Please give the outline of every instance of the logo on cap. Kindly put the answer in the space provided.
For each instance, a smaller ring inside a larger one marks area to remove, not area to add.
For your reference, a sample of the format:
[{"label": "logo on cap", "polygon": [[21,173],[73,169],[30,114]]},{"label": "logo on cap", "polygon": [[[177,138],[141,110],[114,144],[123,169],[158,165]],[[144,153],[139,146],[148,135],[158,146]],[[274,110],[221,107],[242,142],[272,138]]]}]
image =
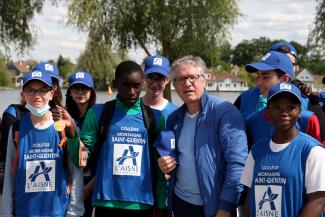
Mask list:
[{"label": "logo on cap", "polygon": [[80,72],[76,73],[75,79],[76,77],[76,79],[80,78],[84,79],[84,73],[83,72]]},{"label": "logo on cap", "polygon": [[31,76],[34,77],[42,77],[42,72],[38,71],[34,71],[34,73],[33,71]]},{"label": "logo on cap", "polygon": [[271,53],[267,53],[261,60],[264,61],[270,56],[271,56]]},{"label": "logo on cap", "polygon": [[45,64],[45,70],[54,71],[53,66],[50,64]]},{"label": "logo on cap", "polygon": [[280,86],[280,90],[285,90],[283,89],[287,90],[291,90],[291,85],[286,83],[281,83]]},{"label": "logo on cap", "polygon": [[161,67],[162,63],[162,59],[160,58],[154,58],[153,63],[155,65],[160,65]]}]

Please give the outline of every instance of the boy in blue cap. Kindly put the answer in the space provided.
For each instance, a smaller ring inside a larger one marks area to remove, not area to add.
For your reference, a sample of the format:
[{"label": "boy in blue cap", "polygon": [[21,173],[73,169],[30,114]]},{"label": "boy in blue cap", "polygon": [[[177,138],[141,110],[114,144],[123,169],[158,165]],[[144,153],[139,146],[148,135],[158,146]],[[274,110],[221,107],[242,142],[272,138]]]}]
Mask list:
[{"label": "boy in blue cap", "polygon": [[[116,68],[113,84],[117,91],[116,99],[108,102],[96,111],[92,107],[87,113],[80,133],[75,131],[75,127],[71,118],[65,110],[61,109],[62,115],[62,119],[66,121],[66,130],[68,134],[68,143],[75,163],[79,164],[78,153],[80,141],[82,141],[86,146],[88,153],[94,155],[94,150],[97,150],[98,157],[92,197],[92,204],[95,208],[95,216],[151,217],[152,212],[152,208],[157,202],[155,185],[156,177],[155,165],[157,161],[153,156],[152,147],[153,136],[151,131],[160,132],[164,126],[164,122],[163,118],[156,123],[148,125],[146,117],[149,111],[153,111],[145,106],[140,99],[143,82],[143,73],[141,67],[136,63],[132,61],[123,61]],[[111,113],[107,115],[107,105],[112,105]],[[111,120],[103,123],[103,119],[109,115]],[[104,132],[107,135],[103,138]]]},{"label": "boy in blue cap", "polygon": [[61,87],[63,81],[62,77],[59,76],[59,71],[56,65],[53,64],[48,62],[40,62],[34,66],[33,70],[40,70],[49,73],[49,74],[52,79],[52,87],[54,91],[54,95],[51,101],[50,102],[50,106],[53,107],[56,105],[62,105],[62,99],[63,97]]},{"label": "boy in blue cap", "polygon": [[293,78],[294,75],[292,63],[287,55],[279,52],[274,51],[270,51],[258,62],[253,64],[249,64],[245,66],[246,71],[250,73],[255,73],[257,74],[255,87],[244,92],[237,98],[234,104],[240,110],[244,117],[246,119],[257,111],[262,110],[266,105],[266,98],[269,88],[274,84],[280,81],[288,81]]},{"label": "boy in blue cap", "polygon": [[64,133],[60,133],[55,130],[49,103],[54,94],[52,87],[52,81],[50,75],[43,70],[34,70],[24,76],[22,95],[26,103],[26,108],[30,111],[13,125],[9,134],[3,196],[0,211],[0,216],[31,216],[35,217],[48,216],[56,216],[60,217],[69,216],[81,216],[84,211],[82,197],[82,180],[78,176],[80,169],[75,168],[67,155],[67,150]]},{"label": "boy in blue cap", "polygon": [[[257,82],[258,86],[262,93],[263,97],[267,97],[270,87],[282,81],[288,82],[293,78],[294,74],[291,60],[289,58],[286,54],[274,51],[271,51],[263,57],[259,62],[251,64],[246,65],[246,70],[249,72],[257,72]],[[272,127],[264,115],[264,107],[259,111],[257,111],[249,116],[246,120],[246,126],[249,146],[256,142],[261,138],[269,137],[272,133],[273,128]],[[320,140],[320,128],[318,120],[316,116],[311,112],[303,109],[301,116],[297,123],[298,123],[297,127],[299,130],[308,134],[319,140]],[[265,98],[265,104],[268,99]]]},{"label": "boy in blue cap", "polygon": [[166,86],[170,81],[170,65],[169,61],[166,57],[158,55],[148,57],[145,61],[144,71],[146,86],[146,92],[142,99],[145,105],[149,106],[154,109],[160,110],[166,121],[170,113],[177,109],[177,106],[165,99],[163,95],[163,92]]},{"label": "boy in blue cap", "polygon": [[273,86],[269,91],[266,112],[275,130],[271,138],[263,138],[253,145],[252,149],[249,154],[244,170],[241,177],[241,183],[249,187],[249,193],[246,199],[244,216],[275,216],[290,217],[294,216],[307,217],[316,217],[320,216],[325,205],[325,171],[323,168],[325,161],[325,150],[318,141],[296,129],[296,123],[299,117],[301,110],[301,94],[299,89],[294,85],[287,82],[282,82]]}]

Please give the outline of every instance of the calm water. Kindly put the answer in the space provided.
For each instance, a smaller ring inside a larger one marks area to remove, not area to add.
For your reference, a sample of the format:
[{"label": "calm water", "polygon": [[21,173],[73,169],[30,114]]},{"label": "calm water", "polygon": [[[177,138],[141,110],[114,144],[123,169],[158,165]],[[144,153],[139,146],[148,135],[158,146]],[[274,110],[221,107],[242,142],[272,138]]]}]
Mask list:
[{"label": "calm water", "polygon": [[[20,90],[16,89],[11,89],[13,90],[0,90],[0,114],[2,115],[3,111],[7,108],[8,105],[15,103],[19,103],[20,101]],[[209,94],[214,95],[225,100],[232,102],[234,102],[240,93],[241,92],[209,92]],[[97,94],[97,102],[99,103],[103,103],[107,101],[115,98],[116,94],[115,92],[111,95],[107,95],[107,91],[98,91]],[[181,100],[178,96],[175,91],[172,91],[172,102],[178,106],[182,104]],[[64,94],[67,91],[63,90]]]}]

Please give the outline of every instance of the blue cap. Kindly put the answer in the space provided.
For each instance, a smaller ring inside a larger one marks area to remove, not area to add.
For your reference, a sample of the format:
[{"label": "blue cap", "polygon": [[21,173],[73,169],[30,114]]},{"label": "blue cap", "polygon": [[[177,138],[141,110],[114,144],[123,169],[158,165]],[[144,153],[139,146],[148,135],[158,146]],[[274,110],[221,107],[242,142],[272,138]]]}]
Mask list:
[{"label": "blue cap", "polygon": [[291,80],[294,77],[293,64],[289,57],[286,54],[274,51],[270,51],[259,61],[256,63],[246,65],[245,68],[247,72],[255,72],[259,70],[261,71],[265,71],[278,69],[282,71],[285,75],[287,73]]},{"label": "blue cap", "polygon": [[78,71],[70,75],[69,80],[69,89],[72,85],[77,84],[83,84],[90,88],[94,88],[94,86],[92,76],[91,74],[84,71]]},{"label": "blue cap", "polygon": [[300,103],[302,102],[301,97],[301,92],[299,88],[292,84],[287,82],[281,82],[277,84],[271,87],[271,88],[269,91],[268,97],[268,101],[269,101],[275,96],[280,93],[285,93],[283,92],[290,93],[297,98],[300,102]]},{"label": "blue cap", "polygon": [[290,50],[289,53],[295,56],[295,57],[298,61],[298,54],[295,48],[289,43],[285,41],[283,41],[273,44],[269,50],[270,51],[277,51],[278,48],[282,46],[287,46],[289,49]]},{"label": "blue cap", "polygon": [[47,85],[47,86],[52,87],[52,80],[49,74],[43,71],[39,70],[32,70],[32,71],[26,74],[25,75],[23,78],[23,87],[28,82],[33,80],[37,80],[41,81]]},{"label": "blue cap", "polygon": [[41,62],[39,63],[34,66],[33,70],[36,69],[42,71],[47,72],[51,75],[50,76],[59,80],[63,79],[59,76],[59,71],[57,67],[56,65],[55,67],[55,65],[48,62]]},{"label": "blue cap", "polygon": [[156,56],[149,56],[145,61],[145,65],[144,74],[147,75],[151,73],[157,73],[161,74],[166,77],[168,77],[170,74],[170,69],[169,71],[170,65],[169,60],[165,57],[158,55],[154,55]]},{"label": "blue cap", "polygon": [[159,136],[156,140],[153,145],[157,150],[160,156],[170,156],[176,159],[177,162],[177,158],[175,150],[175,136],[173,132],[174,131],[162,131]]}]

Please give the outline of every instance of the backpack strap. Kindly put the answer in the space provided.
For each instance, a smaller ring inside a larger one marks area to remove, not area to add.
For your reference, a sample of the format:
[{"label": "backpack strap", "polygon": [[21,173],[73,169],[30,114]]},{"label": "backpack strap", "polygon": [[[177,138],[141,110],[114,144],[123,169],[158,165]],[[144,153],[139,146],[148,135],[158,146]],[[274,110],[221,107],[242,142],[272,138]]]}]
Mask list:
[{"label": "backpack strap", "polygon": [[99,123],[98,127],[97,140],[96,144],[93,146],[91,151],[92,153],[87,161],[86,168],[85,166],[84,171],[88,171],[90,170],[92,176],[94,176],[96,171],[98,156],[102,147],[102,146],[105,141],[107,137],[108,129],[110,125],[115,107],[116,100],[114,99],[115,100],[108,101],[104,104],[102,110],[101,114],[99,118]]},{"label": "backpack strap", "polygon": [[17,172],[18,161],[19,155],[19,122],[20,124],[19,120],[18,120],[13,123],[12,132],[13,140],[15,147],[15,154],[12,163],[12,171],[15,175]]},{"label": "backpack strap", "polygon": [[145,105],[141,100],[141,107],[142,113],[144,118],[145,126],[148,132],[148,141],[150,145],[150,147],[152,146],[155,140],[155,123],[154,116],[152,110],[149,106]]},{"label": "backpack strap", "polygon": [[19,120],[20,120],[23,115],[27,112],[27,109],[21,104],[11,104],[10,106],[14,107],[16,114],[16,119]]},{"label": "backpack strap", "polygon": [[103,109],[100,119],[99,127],[98,142],[97,147],[97,151],[100,151],[101,147],[105,141],[107,137],[108,129],[110,125],[115,107],[116,100],[115,99],[105,103]]}]

